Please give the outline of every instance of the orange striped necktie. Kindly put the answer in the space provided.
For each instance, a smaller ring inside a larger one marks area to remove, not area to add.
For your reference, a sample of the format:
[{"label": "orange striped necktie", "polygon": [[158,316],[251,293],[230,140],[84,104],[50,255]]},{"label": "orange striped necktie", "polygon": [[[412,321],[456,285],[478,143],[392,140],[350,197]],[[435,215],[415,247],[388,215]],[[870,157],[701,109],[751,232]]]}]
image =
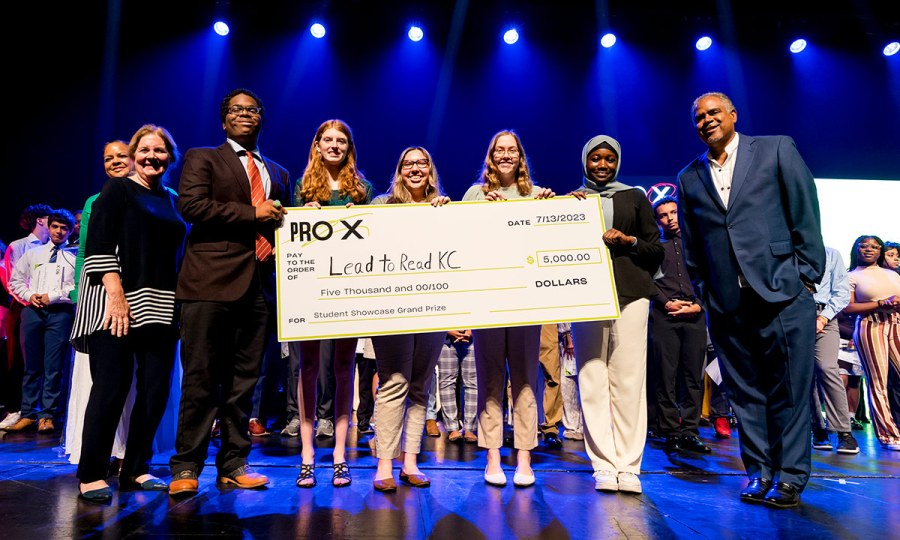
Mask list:
[{"label": "orange striped necktie", "polygon": [[[254,154],[250,151],[246,151],[247,163],[247,170],[250,181],[251,189],[251,203],[255,208],[264,202],[266,198],[260,172],[255,162]],[[256,238],[256,258],[260,261],[265,261],[269,259],[273,251],[273,245],[263,236],[257,231]]]}]

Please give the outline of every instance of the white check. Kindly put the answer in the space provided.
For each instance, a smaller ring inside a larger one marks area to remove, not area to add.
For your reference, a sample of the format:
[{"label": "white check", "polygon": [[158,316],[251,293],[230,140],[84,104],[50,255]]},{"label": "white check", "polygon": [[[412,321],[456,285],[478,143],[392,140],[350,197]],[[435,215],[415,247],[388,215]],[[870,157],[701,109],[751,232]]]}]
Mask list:
[{"label": "white check", "polygon": [[357,337],[463,329],[517,326],[618,318],[619,312],[611,261],[601,238],[604,229],[599,197],[590,195],[585,201],[566,196],[542,200],[527,199],[496,202],[454,202],[440,207],[418,204],[309,208],[289,208],[284,224],[276,233],[278,312],[278,338],[282,341]]}]

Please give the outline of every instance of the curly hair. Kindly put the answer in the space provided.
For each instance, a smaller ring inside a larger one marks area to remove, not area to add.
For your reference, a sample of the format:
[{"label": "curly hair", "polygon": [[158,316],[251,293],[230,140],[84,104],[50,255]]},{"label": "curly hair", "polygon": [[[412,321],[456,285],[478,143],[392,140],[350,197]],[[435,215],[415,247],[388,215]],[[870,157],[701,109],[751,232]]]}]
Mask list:
[{"label": "curly hair", "polygon": [[340,196],[349,196],[356,204],[366,199],[366,188],[363,182],[365,176],[357,169],[356,158],[356,149],[350,128],[346,123],[338,119],[331,119],[322,123],[317,130],[310,148],[308,163],[301,179],[302,188],[298,190],[299,199],[306,202],[315,201],[322,203],[327,202],[331,197],[331,188],[329,184],[329,179],[322,155],[318,150],[318,145],[325,131],[332,128],[338,130],[347,137],[348,145],[346,157],[341,167],[338,178]]},{"label": "curly hair", "polygon": [[436,197],[445,195],[440,186],[437,172],[431,155],[424,147],[409,147],[402,151],[396,167],[392,182],[389,203],[407,203],[414,202],[412,196],[407,187],[401,174],[402,164],[407,155],[411,152],[417,150],[424,154],[429,163],[428,167],[429,181],[425,191],[425,201],[430,202]]},{"label": "curly hair", "polygon": [[879,255],[876,263],[879,267],[883,265],[885,248],[885,243],[878,236],[872,235],[861,235],[853,242],[850,255],[849,271],[853,271],[859,264],[859,251],[858,244],[864,240],[870,239],[875,241],[880,247]]},{"label": "curly hair", "polygon": [[494,135],[488,148],[484,163],[480,174],[482,185],[482,191],[486,194],[500,188],[499,170],[493,159],[494,152],[498,139],[503,136],[507,135],[511,136],[515,139],[519,156],[519,164],[515,175],[518,192],[524,197],[530,194],[534,185],[532,181],[525,152],[518,134],[512,130],[503,130]]}]

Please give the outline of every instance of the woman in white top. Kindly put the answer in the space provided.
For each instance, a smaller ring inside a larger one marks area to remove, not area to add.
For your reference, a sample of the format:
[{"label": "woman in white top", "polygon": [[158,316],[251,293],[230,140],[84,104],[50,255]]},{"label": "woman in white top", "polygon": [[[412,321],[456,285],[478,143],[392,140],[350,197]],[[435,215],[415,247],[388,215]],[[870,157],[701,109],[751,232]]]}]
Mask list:
[{"label": "woman in white top", "polygon": [[[535,396],[538,371],[541,325],[519,327],[474,329],[476,372],[478,388],[478,445],[487,449],[487,464],[484,474],[485,483],[496,486],[504,486],[507,481],[500,462],[500,449],[503,439],[503,417],[502,406],[507,368],[509,373],[513,404],[514,446],[517,451],[517,466],[513,484],[524,488],[535,483],[535,479],[531,464],[530,450],[537,446],[538,416]],[[481,174],[481,181],[470,187],[463,197],[464,201],[498,201],[521,198],[549,198],[555,195],[551,189],[533,185],[524,149],[516,132],[505,130],[494,135],[488,148]]]}]

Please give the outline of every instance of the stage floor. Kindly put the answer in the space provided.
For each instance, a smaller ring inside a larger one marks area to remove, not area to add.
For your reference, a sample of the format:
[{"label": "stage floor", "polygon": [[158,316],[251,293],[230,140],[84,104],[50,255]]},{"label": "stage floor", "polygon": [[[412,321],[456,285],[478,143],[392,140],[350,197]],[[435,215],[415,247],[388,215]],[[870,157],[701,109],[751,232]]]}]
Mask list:
[{"label": "stage floor", "polygon": [[[516,538],[538,539],[637,538],[844,538],[900,538],[900,453],[881,449],[868,424],[865,431],[855,431],[862,453],[850,456],[813,450],[813,476],[797,509],[775,510],[739,502],[738,493],[747,484],[738,456],[738,440],[714,440],[711,428],[701,428],[701,436],[714,450],[712,454],[666,454],[659,442],[648,442],[642,468],[643,495],[608,494],[596,492],[582,441],[565,441],[563,450],[535,449],[533,460],[538,484],[525,489],[513,487],[514,453],[509,447],[502,450],[510,484],[504,488],[487,487],[482,480],[486,452],[471,444],[449,443],[446,438],[425,438],[419,466],[433,480],[431,488],[419,489],[400,485],[396,493],[385,495],[372,490],[375,462],[366,437],[359,437],[352,428],[348,456],[353,476],[352,486],[335,490],[331,485],[331,439],[319,439],[316,454],[318,487],[301,490],[294,485],[300,462],[299,439],[274,435],[255,439],[249,463],[272,480],[268,489],[250,491],[216,486],[213,459],[218,442],[213,441],[198,495],[178,502],[164,493],[116,491],[110,505],[98,506],[78,501],[75,468],[59,455],[59,435],[0,433],[0,516],[0,536],[6,539],[133,538],[446,538],[457,540]],[[155,455],[151,472],[168,481],[168,452]]]}]

